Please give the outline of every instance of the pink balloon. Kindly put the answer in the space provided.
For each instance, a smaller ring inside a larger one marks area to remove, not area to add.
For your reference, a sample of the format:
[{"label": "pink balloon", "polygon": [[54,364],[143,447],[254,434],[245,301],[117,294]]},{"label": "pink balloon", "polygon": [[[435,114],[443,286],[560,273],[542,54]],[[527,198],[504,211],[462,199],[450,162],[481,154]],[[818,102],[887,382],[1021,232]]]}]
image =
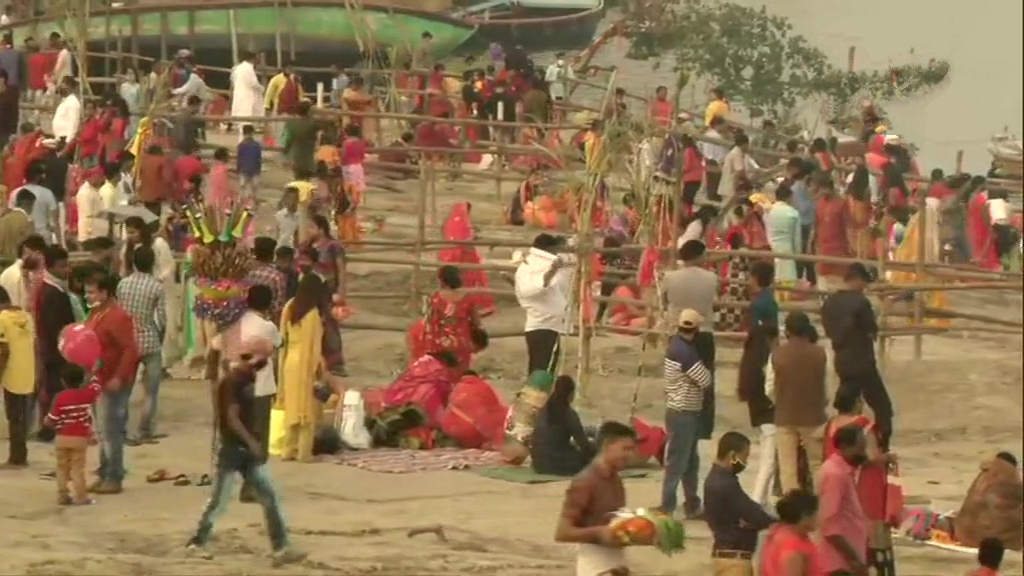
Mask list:
[{"label": "pink balloon", "polygon": [[100,360],[101,347],[98,337],[94,331],[81,323],[75,323],[67,326],[62,330],[58,342],[58,349],[67,361],[86,369],[93,369]]}]

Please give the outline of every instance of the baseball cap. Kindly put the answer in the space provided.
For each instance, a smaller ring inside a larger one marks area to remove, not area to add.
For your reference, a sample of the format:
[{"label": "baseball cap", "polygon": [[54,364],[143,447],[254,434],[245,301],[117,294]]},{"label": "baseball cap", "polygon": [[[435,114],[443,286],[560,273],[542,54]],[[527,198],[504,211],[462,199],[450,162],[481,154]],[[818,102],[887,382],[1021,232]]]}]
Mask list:
[{"label": "baseball cap", "polygon": [[703,324],[704,320],[703,316],[693,309],[684,309],[679,315],[677,325],[682,328],[696,328]]}]

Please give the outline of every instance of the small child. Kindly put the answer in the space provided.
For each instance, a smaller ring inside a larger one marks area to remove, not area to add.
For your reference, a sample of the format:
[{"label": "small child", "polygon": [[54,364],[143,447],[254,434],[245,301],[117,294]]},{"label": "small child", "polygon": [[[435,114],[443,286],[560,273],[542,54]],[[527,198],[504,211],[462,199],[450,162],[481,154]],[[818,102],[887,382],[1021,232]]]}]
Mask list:
[{"label": "small child", "polygon": [[1005,549],[1003,544],[998,538],[985,538],[979,544],[977,560],[979,565],[977,569],[967,574],[966,576],[999,576],[999,570],[1004,554]]},{"label": "small child", "polygon": [[249,123],[242,126],[242,138],[237,147],[237,170],[239,177],[240,194],[242,198],[256,200],[259,186],[259,180],[262,170],[262,144],[255,139],[255,127]]},{"label": "small child", "polygon": [[298,282],[299,278],[295,263],[295,251],[293,247],[289,246],[278,246],[275,252],[275,266],[284,274],[286,282],[286,288],[285,301],[289,300],[294,297],[297,291]]},{"label": "small child", "polygon": [[279,246],[295,246],[299,240],[299,232],[302,227],[305,215],[299,211],[299,190],[294,187],[286,187],[281,199],[278,210],[275,214],[275,223],[273,231],[273,235],[277,240]]},{"label": "small child", "polygon": [[215,150],[213,157],[213,162],[209,169],[209,174],[207,180],[207,193],[205,197],[207,203],[214,208],[217,217],[221,218],[226,211],[230,211],[235,206],[235,199],[232,194],[228,164],[230,157],[228,148],[220,147]]},{"label": "small child", "polygon": [[[85,371],[76,365],[68,364],[61,370],[60,377],[64,390],[57,394],[50,410],[43,423],[56,431],[55,445],[57,460],[56,476],[58,491],[58,504],[63,505],[79,505],[90,504],[94,502],[88,497],[85,474],[87,449],[93,437],[92,406],[99,397],[101,391],[97,380],[93,378],[83,387],[85,380]],[[73,497],[68,488],[69,481],[73,488]]]}]

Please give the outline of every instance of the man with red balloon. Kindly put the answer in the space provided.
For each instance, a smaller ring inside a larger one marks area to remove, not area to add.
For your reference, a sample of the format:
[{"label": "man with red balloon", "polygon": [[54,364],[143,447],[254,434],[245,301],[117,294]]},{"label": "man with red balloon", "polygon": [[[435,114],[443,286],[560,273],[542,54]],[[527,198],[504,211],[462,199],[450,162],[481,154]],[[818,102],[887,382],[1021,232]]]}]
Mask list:
[{"label": "man with red balloon", "polygon": [[139,362],[139,354],[134,335],[134,326],[130,316],[114,299],[118,280],[108,275],[103,275],[86,281],[86,299],[91,309],[89,318],[82,324],[76,323],[65,328],[61,334],[60,351],[67,360],[91,372],[103,390],[101,398],[103,413],[99,479],[88,489],[95,494],[116,494],[121,492],[125,470],[123,460],[130,396]]}]

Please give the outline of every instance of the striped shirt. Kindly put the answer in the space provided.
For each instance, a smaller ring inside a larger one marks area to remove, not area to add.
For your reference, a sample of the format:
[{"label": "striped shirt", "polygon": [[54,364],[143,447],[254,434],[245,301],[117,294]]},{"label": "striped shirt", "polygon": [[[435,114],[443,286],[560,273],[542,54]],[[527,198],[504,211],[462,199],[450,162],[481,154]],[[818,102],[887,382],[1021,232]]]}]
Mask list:
[{"label": "striped shirt", "polygon": [[88,385],[80,388],[66,389],[57,394],[52,407],[46,418],[47,425],[55,429],[58,436],[91,437],[93,432],[92,406],[99,397],[101,390],[97,379],[93,378],[89,381]]},{"label": "striped shirt", "polygon": [[667,409],[679,411],[701,411],[703,408],[705,392],[712,382],[712,374],[702,362],[694,346],[679,335],[675,335],[670,339],[664,361],[664,370],[666,405]]}]

